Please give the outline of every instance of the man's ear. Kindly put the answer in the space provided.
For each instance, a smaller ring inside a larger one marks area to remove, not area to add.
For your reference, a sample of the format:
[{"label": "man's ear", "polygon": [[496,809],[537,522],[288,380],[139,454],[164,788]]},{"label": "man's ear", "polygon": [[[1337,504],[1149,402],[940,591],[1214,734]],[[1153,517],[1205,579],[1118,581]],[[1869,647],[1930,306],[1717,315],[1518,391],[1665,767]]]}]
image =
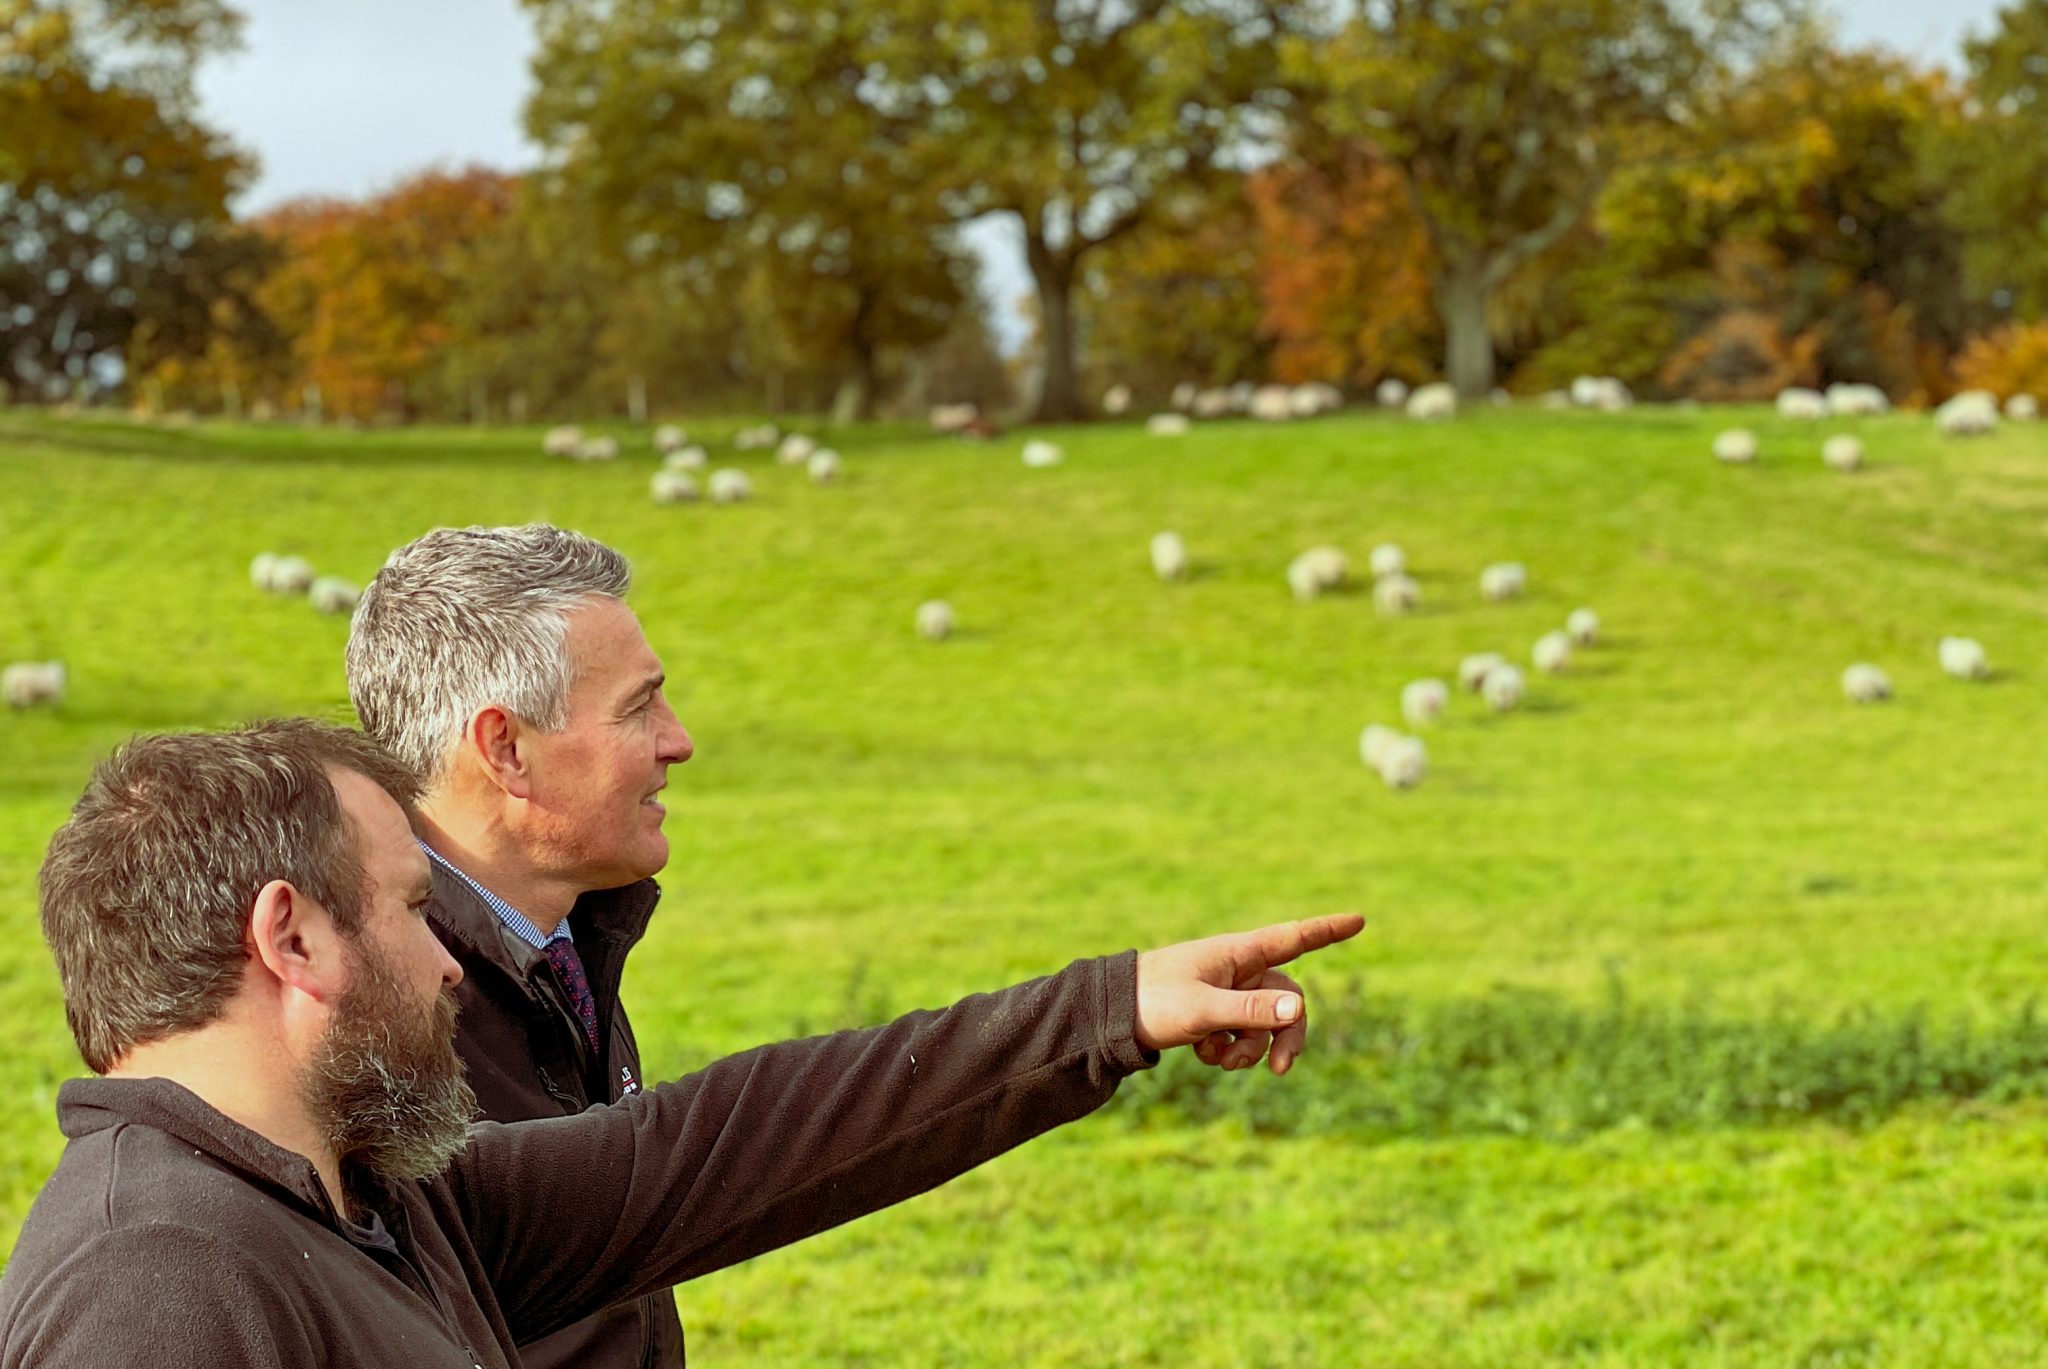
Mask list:
[{"label": "man's ear", "polygon": [[346,989],[349,975],[343,938],[328,912],[321,904],[286,881],[273,880],[260,890],[253,904],[248,931],[252,955],[277,982],[319,1002],[330,1002]]},{"label": "man's ear", "polygon": [[464,737],[467,748],[490,781],[510,797],[523,799],[530,798],[532,785],[531,758],[527,736],[518,718],[502,706],[492,704],[481,708],[471,718]]}]

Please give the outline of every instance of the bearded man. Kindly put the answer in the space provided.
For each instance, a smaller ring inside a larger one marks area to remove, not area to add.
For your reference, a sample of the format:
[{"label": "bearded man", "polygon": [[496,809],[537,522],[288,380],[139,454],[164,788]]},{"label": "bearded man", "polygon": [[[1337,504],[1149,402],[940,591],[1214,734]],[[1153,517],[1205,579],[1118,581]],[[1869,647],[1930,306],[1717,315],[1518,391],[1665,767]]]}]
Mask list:
[{"label": "bearded man", "polygon": [[301,719],[224,734],[139,737],[100,765],[43,863],[40,907],[75,1041],[96,1078],[65,1083],[57,1112],[69,1145],[30,1213],[0,1284],[0,1369],[146,1364],[155,1369],[426,1365],[517,1367],[520,1344],[921,1192],[1041,1132],[1093,1110],[1162,1050],[1231,1033],[1269,1032],[1290,1057],[1302,1047],[1303,1001],[1271,967],[1358,932],[1363,920],[1349,914],[1074,964],[1062,973],[878,1027],[760,1048],[572,1118],[468,1126],[474,1102],[452,1045],[454,994],[464,974],[425,921],[434,875],[408,821],[418,788],[411,771],[361,734]]}]

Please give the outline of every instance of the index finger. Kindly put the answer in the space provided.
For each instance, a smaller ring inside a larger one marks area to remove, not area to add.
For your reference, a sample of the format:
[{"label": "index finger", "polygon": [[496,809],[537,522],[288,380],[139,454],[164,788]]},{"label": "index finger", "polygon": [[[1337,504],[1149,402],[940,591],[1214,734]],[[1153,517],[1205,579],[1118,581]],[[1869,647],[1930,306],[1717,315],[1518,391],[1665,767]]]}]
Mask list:
[{"label": "index finger", "polygon": [[1303,955],[1351,938],[1359,933],[1365,925],[1365,917],[1356,913],[1338,913],[1273,925],[1246,934],[1268,967],[1287,963]]}]

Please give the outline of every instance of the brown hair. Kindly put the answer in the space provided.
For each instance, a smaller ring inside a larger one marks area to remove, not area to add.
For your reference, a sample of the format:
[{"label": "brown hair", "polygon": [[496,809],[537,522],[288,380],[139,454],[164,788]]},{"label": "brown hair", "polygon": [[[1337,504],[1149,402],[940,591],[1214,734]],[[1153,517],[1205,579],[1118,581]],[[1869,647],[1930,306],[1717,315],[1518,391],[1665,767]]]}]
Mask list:
[{"label": "brown hair", "polygon": [[224,733],[137,736],[97,766],[70,818],[52,840],[40,873],[40,921],[57,963],[70,1028],[87,1067],[102,1074],[137,1044],[212,1022],[234,994],[247,956],[245,938],[253,900],[266,883],[282,879],[323,906],[346,935],[359,929],[367,879],[354,832],[330,779],[329,768],[356,771],[378,784],[411,815],[419,785],[414,774],[361,732],[305,719],[283,719]]}]

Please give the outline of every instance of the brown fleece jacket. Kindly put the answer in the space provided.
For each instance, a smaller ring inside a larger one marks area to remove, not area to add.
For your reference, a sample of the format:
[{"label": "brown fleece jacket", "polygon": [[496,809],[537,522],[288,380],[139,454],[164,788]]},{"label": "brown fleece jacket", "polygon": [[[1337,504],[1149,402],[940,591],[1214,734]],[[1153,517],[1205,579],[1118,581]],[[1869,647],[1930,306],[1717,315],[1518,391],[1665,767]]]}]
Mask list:
[{"label": "brown fleece jacket", "polygon": [[1125,1076],[1157,1060],[1134,1041],[1136,956],[1128,951],[939,1011],[915,1012],[885,1026],[766,1046],[579,1115],[507,1125],[480,1123],[448,1171],[421,1183],[350,1173],[354,1222],[336,1215],[309,1161],[256,1136],[169,1080],[72,1080],[59,1092],[58,1115],[70,1143],[26,1221],[0,1287],[0,1369],[147,1364],[153,1369],[249,1369],[253,1366],[456,1366],[507,1369],[520,1364],[516,1348],[615,1305],[760,1254],[925,1191],[1013,1146],[1102,1105]]}]

